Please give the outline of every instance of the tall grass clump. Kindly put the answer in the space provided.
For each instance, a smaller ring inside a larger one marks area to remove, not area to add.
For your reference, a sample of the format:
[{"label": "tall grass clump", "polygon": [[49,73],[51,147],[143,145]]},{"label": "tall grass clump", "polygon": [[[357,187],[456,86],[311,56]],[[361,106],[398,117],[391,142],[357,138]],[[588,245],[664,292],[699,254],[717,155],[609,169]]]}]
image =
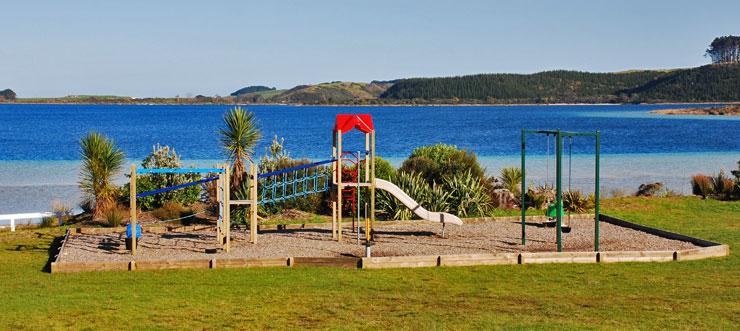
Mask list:
[{"label": "tall grass clump", "polygon": [[109,226],[114,227],[118,227],[121,225],[122,221],[127,215],[127,210],[120,206],[116,206],[108,209],[105,214],[106,220]]},{"label": "tall grass clump", "polygon": [[124,160],[124,153],[115,144],[111,139],[97,132],[90,132],[80,140],[80,146],[82,162],[79,185],[80,189],[83,194],[83,204],[90,204],[93,219],[100,219],[104,216],[105,212],[115,201],[118,191],[117,187],[112,184],[112,179],[121,171]]}]

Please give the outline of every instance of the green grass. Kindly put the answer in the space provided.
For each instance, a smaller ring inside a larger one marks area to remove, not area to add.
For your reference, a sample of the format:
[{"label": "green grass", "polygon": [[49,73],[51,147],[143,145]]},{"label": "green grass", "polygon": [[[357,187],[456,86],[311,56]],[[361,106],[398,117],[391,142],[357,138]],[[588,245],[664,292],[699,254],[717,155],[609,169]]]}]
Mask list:
[{"label": "green grass", "polygon": [[[684,262],[660,263],[517,265],[508,266],[379,270],[347,270],[327,268],[284,268],[213,270],[177,270],[154,272],[110,272],[67,274],[50,274],[44,271],[51,242],[62,233],[62,229],[41,229],[0,234],[0,304],[3,310],[0,329],[133,329],[325,328],[344,329],[497,329],[735,329],[740,323],[740,258],[735,254],[725,258]],[[605,212],[645,224],[730,244],[732,250],[740,245],[740,204],[687,198],[626,198],[605,200],[602,205]]]}]

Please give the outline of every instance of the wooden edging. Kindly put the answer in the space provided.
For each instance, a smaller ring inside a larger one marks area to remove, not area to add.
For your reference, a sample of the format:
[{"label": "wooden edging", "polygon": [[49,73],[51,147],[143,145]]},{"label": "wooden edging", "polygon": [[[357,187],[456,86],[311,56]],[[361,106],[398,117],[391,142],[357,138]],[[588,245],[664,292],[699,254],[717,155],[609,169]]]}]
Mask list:
[{"label": "wooden edging", "polygon": [[697,246],[704,247],[717,246],[721,244],[714,242],[672,232],[646,226],[620,219],[612,216],[601,214],[599,219],[604,222],[619,226],[624,227],[669,239],[689,242]]},{"label": "wooden edging", "polygon": [[511,264],[580,263],[650,262],[684,261],[726,256],[729,255],[729,248],[726,244],[675,251],[616,251],[592,252],[540,252],[481,254],[371,257],[358,258],[352,257],[297,257],[275,258],[242,258],[175,260],[148,260],[113,262],[52,262],[51,273],[57,273],[114,270],[154,270],[177,269],[203,269],[257,267],[332,267],[371,269],[455,266],[494,265]]},{"label": "wooden edging", "polygon": [[[349,257],[296,257],[274,258],[243,258],[176,260],[149,260],[114,262],[60,262],[67,240],[80,230],[68,229],[58,254],[51,264],[51,273],[58,273],[113,270],[206,269],[252,267],[282,267],[311,266],[336,267],[369,269],[488,265],[511,264],[575,263],[655,262],[684,261],[726,256],[730,254],[729,246],[701,239],[653,228],[637,224],[606,215],[600,215],[600,220],[619,226],[625,227],[670,239],[688,242],[700,247],[683,250],[647,251],[559,252],[536,252],[415,256],[367,257],[363,258]],[[286,228],[305,228],[305,225],[294,225]],[[113,228],[107,228],[107,233],[116,232]]]}]

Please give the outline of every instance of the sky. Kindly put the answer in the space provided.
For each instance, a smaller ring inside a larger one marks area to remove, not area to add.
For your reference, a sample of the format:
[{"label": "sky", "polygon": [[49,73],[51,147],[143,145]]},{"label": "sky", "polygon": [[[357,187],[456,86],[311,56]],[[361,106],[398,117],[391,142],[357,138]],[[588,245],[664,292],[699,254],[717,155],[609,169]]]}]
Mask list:
[{"label": "sky", "polygon": [[0,89],[11,88],[21,97],[53,97],[84,94],[168,97],[194,95],[226,95],[247,85],[264,85],[282,88],[332,81],[365,81],[417,77],[451,76],[480,73],[528,73],[557,69],[605,72],[638,69],[662,69],[700,66],[710,62],[702,53],[714,37],[731,34],[740,35],[740,1],[653,1],[463,1],[354,1],[350,0],[332,1],[134,1],[24,1],[0,0]]}]

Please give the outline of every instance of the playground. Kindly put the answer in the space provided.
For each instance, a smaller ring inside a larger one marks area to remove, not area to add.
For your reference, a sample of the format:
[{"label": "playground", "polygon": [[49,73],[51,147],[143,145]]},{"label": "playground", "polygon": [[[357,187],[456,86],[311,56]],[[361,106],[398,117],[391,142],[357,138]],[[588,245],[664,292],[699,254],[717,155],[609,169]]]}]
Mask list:
[{"label": "playground", "polygon": [[[450,213],[428,210],[393,182],[375,177],[375,128],[371,116],[366,114],[338,114],[332,132],[331,159],[259,173],[253,162],[244,173],[248,193],[235,200],[232,193],[230,167],[225,164],[207,168],[138,168],[132,164],[130,175],[130,221],[126,229],[69,230],[51,267],[51,272],[69,272],[91,270],[125,270],[175,268],[214,268],[226,266],[281,266],[308,265],[374,267],[405,267],[449,265],[572,262],[668,261],[728,255],[728,246],[642,226],[600,214],[599,169],[600,132],[569,132],[558,130],[522,130],[522,156],[521,205],[530,205],[527,195],[526,162],[527,135],[545,135],[549,159],[550,137],[554,138],[554,194],[544,200],[544,215],[528,215],[524,207],[520,217],[462,219]],[[197,226],[169,228],[150,223],[144,226],[138,222],[137,199],[185,188],[210,183],[216,191],[216,214]],[[577,214],[564,210],[565,144],[567,140],[567,192],[571,192],[571,158],[574,138],[594,138],[594,214]],[[328,197],[327,205],[331,205],[331,221],[326,223],[309,223],[274,226],[260,224],[259,207],[317,194]],[[391,195],[422,220],[376,221],[376,193],[379,189]],[[206,174],[202,179],[143,192],[137,191],[137,177],[153,174],[194,174]],[[354,130],[362,135],[363,146],[349,152],[343,143],[344,135]],[[236,227],[231,224],[232,208],[242,208],[248,220],[246,227]]]},{"label": "playground", "polygon": [[[214,231],[203,230],[184,233],[145,233],[139,240],[140,249],[135,260],[169,260],[255,258],[320,257],[340,258],[345,257],[360,258],[364,256],[364,245],[358,245],[355,234],[346,229],[343,241],[331,240],[331,225],[307,225],[302,228],[261,231],[258,244],[250,244],[249,234],[242,231],[233,231],[231,247],[229,253],[212,251],[216,236]],[[520,225],[515,221],[474,221],[447,229],[443,238],[439,224],[421,221],[383,222],[375,228],[375,244],[372,255],[376,257],[511,253],[528,252],[551,252],[556,249],[554,229],[534,224],[527,226],[529,245],[520,245]],[[699,248],[693,243],[670,239],[604,222],[601,226],[601,250],[606,251],[672,251]],[[64,262],[107,261],[129,261],[134,259],[124,247],[121,233],[103,234],[78,234],[71,237],[60,260]],[[571,221],[572,228],[563,247],[565,252],[587,252],[593,250],[593,222],[587,218],[581,217]]]}]

